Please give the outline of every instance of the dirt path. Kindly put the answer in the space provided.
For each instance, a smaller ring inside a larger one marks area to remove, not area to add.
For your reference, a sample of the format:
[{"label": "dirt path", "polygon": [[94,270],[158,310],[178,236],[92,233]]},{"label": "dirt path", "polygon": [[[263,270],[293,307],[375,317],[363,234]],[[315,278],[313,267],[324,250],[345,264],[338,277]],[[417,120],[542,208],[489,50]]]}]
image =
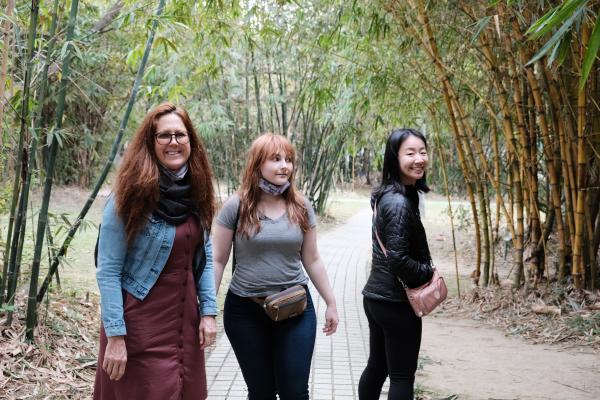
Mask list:
[{"label": "dirt path", "polygon": [[[426,388],[447,396],[456,394],[460,400],[568,400],[600,400],[600,355],[587,348],[562,348],[558,345],[538,345],[526,343],[522,338],[506,336],[502,331],[474,320],[437,313],[424,319],[422,347],[423,367],[417,380]],[[451,232],[448,226],[448,217],[444,213],[445,204],[440,201],[427,201],[424,221],[432,254],[437,266],[451,287],[455,286],[455,272]],[[473,239],[464,231],[458,231],[457,238],[462,293],[471,285],[468,277],[474,267],[468,261],[473,253]]]},{"label": "dirt path", "polygon": [[[465,317],[445,315],[442,311],[424,318],[422,349],[423,369],[418,373],[417,384],[437,394],[434,399],[443,398],[454,394],[461,400],[600,400],[600,355],[589,348],[565,348],[558,346],[528,344],[523,338],[508,336],[501,330]],[[424,221],[433,258],[451,287],[456,287],[451,235],[447,216],[444,212],[445,204],[441,201],[427,201]],[[472,239],[467,231],[457,232],[457,246],[459,259],[462,292],[469,290],[470,282],[469,275],[473,269],[469,262],[473,252]]]},{"label": "dirt path", "polygon": [[584,400],[600,399],[600,356],[584,349],[561,349],[556,346],[531,345],[518,338],[508,337],[498,330],[484,326],[480,322],[468,320],[437,316],[424,319],[422,354],[424,358],[424,366],[417,379],[426,388],[446,395],[457,394],[461,400],[503,399],[538,400]]}]

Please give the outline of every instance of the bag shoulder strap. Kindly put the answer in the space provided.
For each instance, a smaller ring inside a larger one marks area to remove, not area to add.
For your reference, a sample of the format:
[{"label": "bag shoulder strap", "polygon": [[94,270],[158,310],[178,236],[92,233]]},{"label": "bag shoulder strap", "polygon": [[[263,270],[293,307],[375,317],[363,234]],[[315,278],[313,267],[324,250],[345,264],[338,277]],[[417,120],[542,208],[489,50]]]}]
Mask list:
[{"label": "bag shoulder strap", "polygon": [[[383,252],[386,257],[387,257],[387,250],[383,244],[379,236],[377,229],[377,227],[375,227],[375,235],[379,245]],[[374,219],[376,218],[377,214],[377,202],[375,202],[374,211]],[[435,267],[433,263],[433,261],[430,256],[430,264],[433,269],[435,269]]]},{"label": "bag shoulder strap", "polygon": [[[375,224],[375,219],[377,215],[377,201],[375,201],[374,208],[374,219],[373,223],[375,227],[375,235],[379,245],[383,252],[387,259],[387,250],[383,244],[379,236],[376,225]],[[409,289],[407,285],[403,282],[401,278],[397,276],[398,277],[396,277],[401,284],[405,289]],[[435,266],[434,266],[432,261],[429,262],[431,266],[435,273]]]},{"label": "bag shoulder strap", "polygon": [[[377,227],[375,223],[375,221],[377,214],[377,201],[375,201],[374,210],[374,221],[373,221],[375,228],[375,235],[380,247],[382,250],[386,258],[387,258],[387,250],[383,244],[378,234]],[[403,287],[406,289],[408,288],[406,284],[403,282],[401,278],[397,276],[398,277],[396,277]]]},{"label": "bag shoulder strap", "polygon": [[241,203],[241,198],[240,200],[237,208],[236,215],[234,229],[232,240],[232,247],[233,251],[232,260],[232,276],[234,272],[236,267],[236,263],[235,244],[235,238],[237,231],[238,224],[239,220]]},{"label": "bag shoulder strap", "polygon": [[375,228],[375,235],[379,245],[385,256],[387,257],[387,250],[383,244],[380,238],[377,229],[377,225],[376,227],[375,221],[377,214],[377,201],[375,201],[374,208],[374,221],[373,221]]},{"label": "bag shoulder strap", "polygon": [[96,269],[98,266],[98,255],[99,239],[100,235],[101,223],[98,226],[98,233],[95,245],[94,252],[94,262]]}]

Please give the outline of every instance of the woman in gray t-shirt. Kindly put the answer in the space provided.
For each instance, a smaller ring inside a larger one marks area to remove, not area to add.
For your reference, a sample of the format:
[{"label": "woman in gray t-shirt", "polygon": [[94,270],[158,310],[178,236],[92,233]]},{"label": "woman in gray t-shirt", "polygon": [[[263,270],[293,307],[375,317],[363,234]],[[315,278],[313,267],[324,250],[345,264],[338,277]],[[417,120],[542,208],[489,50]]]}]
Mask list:
[{"label": "woman in gray t-shirt", "polygon": [[[316,332],[316,315],[310,294],[306,287],[309,278],[327,304],[323,331],[327,336],[335,333],[339,321],[334,295],[316,244],[316,218],[311,205],[294,186],[295,149],[283,135],[265,134],[254,140],[249,152],[242,184],[237,193],[225,202],[217,218],[217,223],[213,231],[213,255],[216,285],[218,289],[233,243],[234,251],[234,271],[225,302],[224,327],[236,355],[248,388],[249,400],[272,399],[278,394],[280,400],[309,400],[308,382]],[[303,314],[281,321],[272,321],[255,301],[295,285],[303,285],[307,295],[307,307]]]}]

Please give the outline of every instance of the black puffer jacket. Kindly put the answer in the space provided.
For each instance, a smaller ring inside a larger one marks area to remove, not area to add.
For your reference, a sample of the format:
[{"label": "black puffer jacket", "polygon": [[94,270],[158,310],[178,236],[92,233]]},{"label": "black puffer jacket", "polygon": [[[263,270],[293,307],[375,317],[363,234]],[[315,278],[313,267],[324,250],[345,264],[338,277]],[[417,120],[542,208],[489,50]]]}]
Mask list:
[{"label": "black puffer jacket", "polygon": [[[405,290],[397,278],[398,276],[409,288],[418,287],[430,280],[433,273],[430,254],[425,231],[421,222],[418,205],[419,199],[417,190],[411,186],[406,186],[406,194],[396,193],[392,187],[386,188],[383,195],[377,200],[377,215],[373,222],[372,235],[372,263],[370,275],[362,293],[366,298],[391,301],[407,301]],[[384,254],[378,243],[375,233],[375,228],[387,251],[387,258]],[[372,198],[372,208],[376,199]]]}]

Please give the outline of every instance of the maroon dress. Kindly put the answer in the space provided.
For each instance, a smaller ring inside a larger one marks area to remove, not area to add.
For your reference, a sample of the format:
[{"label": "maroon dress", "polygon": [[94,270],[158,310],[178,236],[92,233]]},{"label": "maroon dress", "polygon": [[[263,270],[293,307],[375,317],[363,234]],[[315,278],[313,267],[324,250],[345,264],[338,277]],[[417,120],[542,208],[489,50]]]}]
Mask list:
[{"label": "maroon dress", "polygon": [[197,245],[201,245],[201,231],[195,217],[189,217],[186,222],[177,227],[173,246],[167,263],[157,281],[143,302],[124,291],[124,316],[127,332],[125,339],[127,351],[127,362],[124,376],[119,381],[112,381],[102,367],[107,341],[103,326],[100,330],[100,346],[93,399],[98,400],[145,400],[206,399],[207,393],[204,353],[199,344],[199,319],[196,289],[192,269],[193,255]]}]

